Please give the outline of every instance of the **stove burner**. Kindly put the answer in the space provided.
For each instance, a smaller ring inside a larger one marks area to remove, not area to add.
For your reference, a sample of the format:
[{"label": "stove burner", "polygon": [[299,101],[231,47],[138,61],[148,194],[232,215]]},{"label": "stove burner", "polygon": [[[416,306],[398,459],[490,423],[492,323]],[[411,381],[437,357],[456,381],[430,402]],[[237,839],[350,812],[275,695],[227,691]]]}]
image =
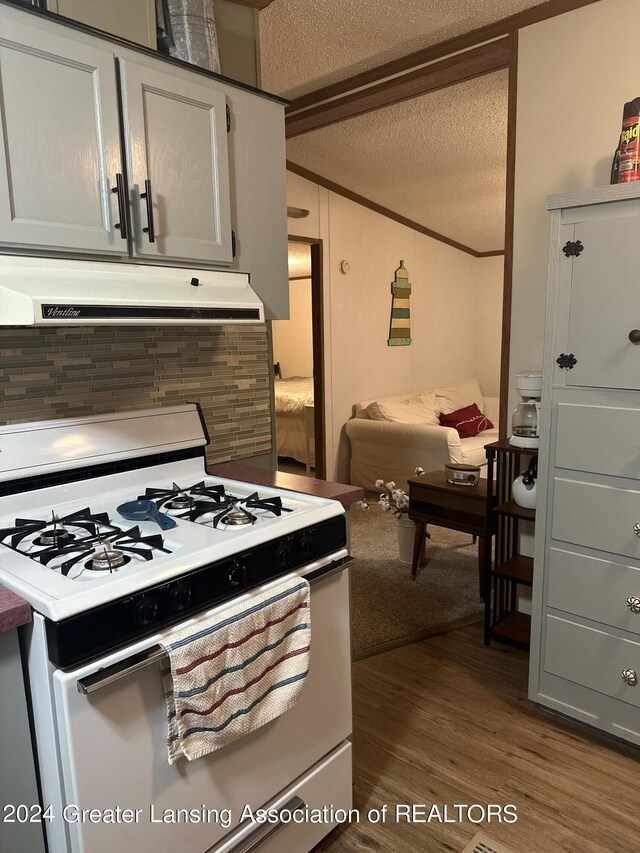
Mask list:
[{"label": "stove burner", "polygon": [[[75,539],[85,540],[84,532],[90,537],[96,535],[99,530],[118,531],[111,523],[107,513],[92,513],[89,507],[72,513],[60,519],[52,510],[50,521],[45,521],[32,519],[16,518],[13,527],[0,530],[0,540],[15,550],[24,550],[24,540],[29,541],[29,537],[37,533],[41,534],[32,544],[46,548],[65,547]],[[69,528],[79,531],[79,533],[71,532]]]},{"label": "stove burner", "polygon": [[235,506],[229,510],[223,520],[226,525],[235,526],[244,525],[254,523],[256,519],[248,513],[244,511],[239,507]]},{"label": "stove burner", "polygon": [[91,560],[86,563],[85,567],[93,571],[106,570],[112,571],[121,567],[128,561],[124,553],[119,550],[112,550],[108,549],[95,552]]},{"label": "stove burner", "polygon": [[178,513],[180,518],[187,518],[191,521],[195,521],[202,514],[231,508],[240,499],[226,493],[224,486],[220,485],[206,486],[204,480],[186,488],[182,488],[173,482],[171,489],[146,488],[144,495],[140,495],[138,499],[148,499],[153,500],[161,511],[172,511]]},{"label": "stove burner", "polygon": [[61,544],[64,544],[76,538],[75,534],[63,527],[55,527],[43,530],[38,538],[34,540],[34,544],[44,546],[57,546]]},{"label": "stove burner", "polygon": [[114,526],[107,513],[92,513],[89,507],[60,518],[52,511],[50,521],[16,518],[13,527],[0,530],[0,541],[17,551],[24,554],[64,576],[68,576],[71,570],[77,567],[74,579],[87,568],[89,573],[112,572],[129,563],[134,559],[148,562],[161,553],[172,553],[165,545],[161,535],[143,535],[138,526],[127,529]]},{"label": "stove burner", "polygon": [[84,567],[94,571],[112,571],[130,562],[132,554],[146,561],[152,560],[157,552],[170,553],[160,535],[142,535],[138,526],[126,530],[116,529],[106,535],[98,535],[40,552],[37,557],[44,566],[61,557],[68,556],[62,563],[54,565],[53,568],[60,571],[62,575],[67,576],[72,568],[85,557],[90,557]]},{"label": "stove burner", "polygon": [[188,510],[194,502],[193,499],[186,495],[179,495],[174,498],[164,503],[164,508],[172,510]]},{"label": "stove burner", "polygon": [[[211,523],[214,528],[223,530],[229,527],[242,526],[255,523],[258,519],[258,515],[280,516],[285,512],[291,512],[295,508],[283,506],[280,496],[262,498],[255,492],[245,497],[227,493],[223,486],[206,486],[201,483],[191,487],[185,491],[200,498],[193,501],[188,510],[182,517],[187,518],[192,522],[207,524]],[[202,516],[207,516],[213,514],[213,518],[201,520]],[[257,514],[248,510],[258,510]],[[163,508],[169,508],[166,502]]]},{"label": "stove burner", "polygon": [[190,493],[199,488],[204,488],[204,482],[199,483],[192,487],[186,488],[182,488],[174,482],[171,489],[146,488],[144,495],[140,495],[137,499],[142,499],[153,500],[158,508],[163,511],[168,510],[180,511],[187,514],[191,509],[195,502],[194,497]]}]

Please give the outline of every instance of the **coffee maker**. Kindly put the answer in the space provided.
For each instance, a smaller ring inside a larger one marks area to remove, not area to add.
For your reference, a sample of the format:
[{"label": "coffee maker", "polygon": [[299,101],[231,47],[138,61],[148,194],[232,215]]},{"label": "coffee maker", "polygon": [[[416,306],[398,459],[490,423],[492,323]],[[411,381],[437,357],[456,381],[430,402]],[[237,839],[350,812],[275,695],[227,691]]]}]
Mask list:
[{"label": "coffee maker", "polygon": [[517,393],[521,398],[512,415],[512,435],[509,441],[512,446],[526,449],[539,448],[539,434],[542,376],[541,371],[529,371],[514,374]]}]

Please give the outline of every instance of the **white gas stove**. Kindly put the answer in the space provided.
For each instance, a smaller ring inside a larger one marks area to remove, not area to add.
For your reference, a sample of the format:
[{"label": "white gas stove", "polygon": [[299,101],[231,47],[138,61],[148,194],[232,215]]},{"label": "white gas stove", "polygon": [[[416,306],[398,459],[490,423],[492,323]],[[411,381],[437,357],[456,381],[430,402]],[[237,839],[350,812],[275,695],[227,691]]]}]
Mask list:
[{"label": "white gas stove", "polygon": [[[6,496],[0,498],[0,580],[50,620],[59,621],[157,583],[163,583],[213,561],[222,560],[271,540],[281,540],[275,568],[288,569],[289,535],[343,512],[340,505],[320,498],[264,488],[206,476],[201,458],[143,468]],[[126,520],[117,507],[146,500],[153,502],[172,526],[164,530],[153,520]],[[302,547],[311,545],[308,533]]]},{"label": "white gas stove", "polygon": [[[339,503],[311,496],[255,487],[246,483],[212,478],[205,473],[203,448],[206,438],[195,405],[7,427],[0,428],[0,492],[0,582],[29,601],[36,610],[55,623],[175,579],[204,566],[226,560],[271,541],[277,544],[269,559],[272,577],[327,552],[314,525],[344,513]],[[252,585],[247,566],[238,560],[229,567],[226,587],[219,595]],[[194,600],[184,585],[170,597],[174,613],[211,602]],[[149,591],[136,621],[149,625],[156,622]],[[158,521],[147,517],[150,507]],[[52,473],[59,482],[51,486]]]},{"label": "white gas stove", "polygon": [[[350,657],[346,527],[343,507],[334,501],[212,477],[206,473],[204,451],[207,437],[196,405],[0,427],[0,582],[30,602],[34,611],[33,624],[23,629],[24,666],[28,674],[43,800],[55,817],[45,825],[50,853],[103,853],[106,849],[149,850],[160,853],[240,850],[265,827],[250,822],[238,825],[243,808],[318,798],[318,805],[350,805]],[[292,573],[310,581],[312,636],[311,663],[302,696],[291,710],[253,734],[185,767],[170,767],[166,762],[166,712],[158,663],[171,632],[262,591]],[[201,808],[202,804],[231,810],[230,824],[155,827],[142,819],[133,826],[69,822],[65,807],[138,809],[143,816],[152,809]],[[306,852],[332,827],[309,827],[303,842],[292,842],[288,849]]]}]

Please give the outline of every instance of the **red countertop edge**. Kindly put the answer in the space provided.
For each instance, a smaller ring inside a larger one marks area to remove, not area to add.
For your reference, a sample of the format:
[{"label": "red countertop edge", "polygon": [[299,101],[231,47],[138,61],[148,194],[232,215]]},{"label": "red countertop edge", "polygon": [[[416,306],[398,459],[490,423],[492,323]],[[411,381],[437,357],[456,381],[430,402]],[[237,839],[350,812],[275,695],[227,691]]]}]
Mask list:
[{"label": "red countertop edge", "polygon": [[32,620],[32,613],[30,605],[24,600],[11,591],[0,585],[0,633],[5,632],[31,622]]},{"label": "red countertop edge", "polygon": [[364,492],[363,488],[313,478],[255,467],[247,464],[235,462],[226,462],[207,466],[207,470],[210,475],[242,481],[266,487],[282,489],[339,501],[345,507],[364,498]]}]

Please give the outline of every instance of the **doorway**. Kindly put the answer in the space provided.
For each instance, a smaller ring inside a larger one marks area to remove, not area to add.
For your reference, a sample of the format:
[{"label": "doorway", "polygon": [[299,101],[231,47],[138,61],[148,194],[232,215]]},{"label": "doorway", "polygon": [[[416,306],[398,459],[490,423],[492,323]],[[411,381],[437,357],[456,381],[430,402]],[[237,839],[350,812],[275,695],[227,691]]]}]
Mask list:
[{"label": "doorway", "polygon": [[278,462],[278,470],[323,479],[326,471],[325,448],[325,414],[323,324],[322,240],[290,235],[288,239],[290,320],[273,320],[272,329],[275,382],[276,439]]}]

